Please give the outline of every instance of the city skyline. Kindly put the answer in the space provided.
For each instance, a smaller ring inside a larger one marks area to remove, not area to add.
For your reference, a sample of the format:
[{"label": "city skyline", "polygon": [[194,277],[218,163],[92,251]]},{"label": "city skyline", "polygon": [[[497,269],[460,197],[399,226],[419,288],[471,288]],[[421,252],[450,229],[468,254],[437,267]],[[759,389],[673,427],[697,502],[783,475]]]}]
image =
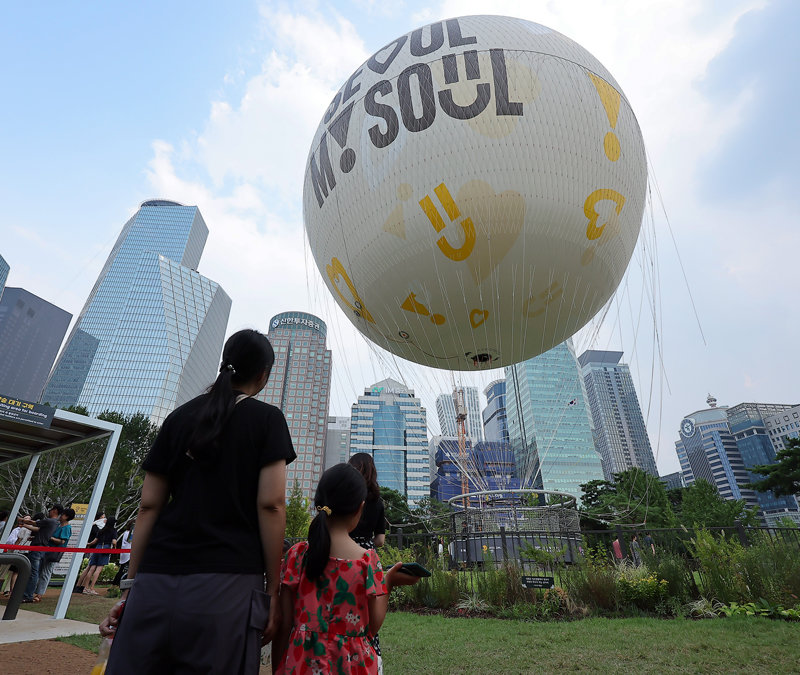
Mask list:
[{"label": "city skyline", "polygon": [[[197,51],[193,31],[176,31],[170,42],[155,39],[150,26],[182,26],[189,4],[163,8],[19,7],[8,10],[16,31],[0,47],[10,66],[8,86],[21,94],[4,110],[3,143],[6,153],[0,185],[5,207],[2,255],[11,266],[10,285],[26,289],[77,315],[117,235],[114,224],[126,221],[141,201],[156,195],[198,205],[213,225],[202,269],[235,299],[228,334],[244,326],[260,327],[265,318],[289,307],[307,310],[329,323],[332,349],[349,360],[334,367],[330,415],[346,415],[364,383],[402,374],[431,411],[437,394],[452,389],[449,375],[397,364],[354,334],[329,298],[305,252],[300,209],[301,178],[312,134],[333,94],[365,57],[401,33],[441,17],[485,11],[478,3],[413,2],[403,7],[328,3],[298,9],[253,2],[222,8],[190,6],[197,29],[214,26],[215,41]],[[784,84],[795,80],[798,62],[785,56],[800,9],[791,3],[736,0],[726,4],[680,0],[667,6],[615,5],[615,12],[598,3],[497,2],[491,11],[529,18],[564,33],[594,53],[618,79],[639,118],[650,160],[655,224],[643,232],[648,251],[658,252],[660,286],[642,279],[648,256],[636,253],[620,296],[603,326],[576,337],[576,347],[626,351],[661,474],[678,469],[672,431],[686,410],[700,407],[709,390],[725,401],[793,400],[799,365],[789,358],[800,319],[784,308],[792,306],[791,253],[797,249],[797,168],[791,161],[800,138],[790,115],[798,93]],[[781,316],[784,326],[767,332],[756,322],[743,322],[731,333],[729,316]],[[165,79],[180,85],[165,88],[159,107],[147,96],[129,96]],[[658,334],[636,333],[636,325],[651,326],[650,306],[659,306]],[[482,388],[498,374],[464,375],[463,385]],[[117,47],[135,37],[143,47],[134,58]],[[77,38],[66,50],[61,39],[65,31]],[[697,308],[704,334],[697,329],[693,306]],[[91,58],[101,50],[108,59]]]}]

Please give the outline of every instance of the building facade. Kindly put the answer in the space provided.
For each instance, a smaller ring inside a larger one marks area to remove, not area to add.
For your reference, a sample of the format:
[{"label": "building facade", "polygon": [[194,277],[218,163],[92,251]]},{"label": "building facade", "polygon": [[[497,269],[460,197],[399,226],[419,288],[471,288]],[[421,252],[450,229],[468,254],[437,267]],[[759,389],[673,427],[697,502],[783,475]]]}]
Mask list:
[{"label": "building facade", "polygon": [[350,455],[350,433],[351,421],[349,417],[333,416],[328,417],[326,442],[325,447],[325,457],[324,468],[325,470],[340,463],[347,462]]},{"label": "building facade", "polygon": [[8,277],[10,270],[10,266],[4,258],[0,254],[0,298],[2,298],[3,293]]},{"label": "building facade", "polygon": [[[735,440],[750,482],[756,482],[763,479],[762,475],[749,471],[755,466],[772,464],[776,462],[776,453],[764,420],[790,413],[793,406],[786,404],[742,403],[728,408],[727,415],[729,429]],[[768,526],[773,526],[782,518],[787,518],[800,522],[797,499],[793,496],[776,496],[772,491],[755,492],[762,516]]]},{"label": "building facade", "polygon": [[325,462],[332,366],[331,352],[326,345],[327,326],[324,321],[311,314],[291,310],[277,315],[270,320],[268,336],[275,352],[275,363],[267,385],[256,397],[279,408],[284,412],[298,459],[287,467],[287,485],[290,490],[296,479],[307,498],[312,499]]},{"label": "building facade", "polygon": [[485,388],[484,393],[487,398],[487,406],[482,412],[484,432],[484,437],[486,441],[510,443],[507,419],[506,404],[506,384],[505,379],[499,379],[492,382]]},{"label": "building facade", "polygon": [[7,287],[0,298],[0,386],[0,393],[33,402],[39,401],[46,380],[73,315],[23,289]]},{"label": "building facade", "polygon": [[661,476],[658,478],[664,485],[666,490],[679,489],[686,487],[682,470]]},{"label": "building facade", "polygon": [[196,272],[209,231],[198,208],[166,200],[145,201],[123,228],[102,270],[50,375],[41,400],[59,407],[78,405],[86,407],[92,416],[109,409],[124,414],[142,412],[158,425],[177,406],[200,394],[215,378],[232,301],[218,284]]},{"label": "building facade", "polygon": [[594,429],[595,447],[601,456],[605,480],[613,480],[613,474],[637,467],[654,476],[659,476],[638,398],[628,364],[621,363],[623,352],[613,351],[587,350],[578,358],[585,386]]},{"label": "building facade", "polygon": [[783,410],[775,414],[764,417],[764,425],[775,452],[785,449],[785,441],[790,438],[800,438],[800,404]]},{"label": "building facade", "polygon": [[470,493],[486,490],[502,490],[519,488],[520,482],[516,475],[515,455],[509,443],[503,442],[484,441],[473,444],[469,441],[465,451],[466,457],[461,457],[459,453],[458,438],[438,436],[431,440],[430,454],[435,470],[430,490],[431,497],[444,502],[463,493],[465,486]]},{"label": "building facade", "polygon": [[580,485],[589,481],[603,478],[601,459],[594,446],[592,425],[583,381],[572,344],[569,340],[540,355],[505,369],[506,405],[509,434],[515,457],[517,470],[522,486],[566,492],[580,499],[582,493]]},{"label": "building facade", "polygon": [[373,456],[380,485],[394,489],[406,496],[410,505],[414,506],[430,493],[430,478],[426,411],[412,389],[392,379],[388,378],[365,389],[364,393],[351,408],[351,420],[350,455],[363,451]]},{"label": "building facade", "polygon": [[[483,439],[483,427],[481,417],[479,394],[477,387],[460,387],[456,389],[463,393],[463,398],[467,413],[466,426],[467,435],[475,444]],[[436,400],[437,413],[440,425],[441,434],[447,436],[457,436],[457,430],[455,403],[453,398],[454,394],[440,394]]]}]

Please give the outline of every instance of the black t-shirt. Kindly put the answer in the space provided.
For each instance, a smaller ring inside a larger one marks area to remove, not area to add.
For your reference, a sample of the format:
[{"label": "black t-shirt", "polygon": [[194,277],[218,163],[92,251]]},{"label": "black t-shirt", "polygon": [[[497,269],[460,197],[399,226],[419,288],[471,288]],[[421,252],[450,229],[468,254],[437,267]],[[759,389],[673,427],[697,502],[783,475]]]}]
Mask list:
[{"label": "black t-shirt", "polygon": [[373,501],[366,501],[362,513],[360,520],[355,529],[349,533],[352,539],[371,540],[377,535],[385,533],[385,512],[383,500],[379,498]]},{"label": "black t-shirt", "polygon": [[257,511],[257,489],[261,467],[283,459],[288,464],[296,458],[287,424],[282,413],[278,408],[251,398],[243,399],[235,408],[219,439],[222,450],[212,462],[197,462],[186,454],[199,414],[208,395],[202,395],[181,406],[168,416],[142,466],[146,471],[166,476],[169,483],[169,500],[162,510],[155,525],[140,568],[144,572],[175,574],[208,573],[263,573],[264,566]]},{"label": "black t-shirt", "polygon": [[49,540],[59,525],[59,520],[52,518],[46,518],[36,521],[36,526],[41,529],[34,533],[30,545],[35,546],[49,546],[51,545]]},{"label": "black t-shirt", "polygon": [[112,543],[117,537],[117,533],[115,528],[106,526],[99,530],[97,536],[97,541],[94,547],[98,548],[102,545],[109,547],[111,547]]}]

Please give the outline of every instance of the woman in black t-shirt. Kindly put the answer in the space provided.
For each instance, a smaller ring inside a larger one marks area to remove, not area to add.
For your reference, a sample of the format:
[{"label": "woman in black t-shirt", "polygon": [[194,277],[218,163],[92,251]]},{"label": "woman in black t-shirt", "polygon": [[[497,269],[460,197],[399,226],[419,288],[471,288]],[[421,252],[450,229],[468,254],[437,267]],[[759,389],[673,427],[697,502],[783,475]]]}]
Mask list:
[{"label": "woman in black t-shirt", "polygon": [[101,549],[112,549],[116,547],[117,533],[115,526],[117,521],[113,516],[107,518],[106,522],[103,528],[98,530],[96,535],[87,543],[87,547],[94,548],[99,551],[90,554],[87,570],[86,585],[83,590],[83,594],[92,595],[98,595],[94,588],[105,565],[109,564],[110,556],[108,553],[103,553]]},{"label": "woman in black t-shirt", "polygon": [[142,467],[146,471],[127,579],[121,583],[122,598],[99,628],[103,635],[115,636],[106,671],[107,675],[183,672],[226,673],[258,673],[261,642],[271,640],[280,622],[278,597],[280,564],[285,526],[286,464],[296,459],[284,414],[273,406],[251,398],[265,387],[275,357],[267,337],[251,329],[233,334],[225,344],[220,373],[209,391],[176,409],[166,419]]},{"label": "woman in black t-shirt", "polygon": [[[372,455],[366,453],[356,453],[350,457],[349,463],[359,470],[367,484],[367,495],[359,522],[355,529],[350,532],[350,537],[356,541],[362,547],[368,549],[375,549],[384,545],[385,541],[385,527],[386,521],[384,504],[380,496],[380,490],[377,480],[377,472]],[[369,637],[379,659],[379,672],[382,672],[382,660],[379,637],[375,634]]]}]

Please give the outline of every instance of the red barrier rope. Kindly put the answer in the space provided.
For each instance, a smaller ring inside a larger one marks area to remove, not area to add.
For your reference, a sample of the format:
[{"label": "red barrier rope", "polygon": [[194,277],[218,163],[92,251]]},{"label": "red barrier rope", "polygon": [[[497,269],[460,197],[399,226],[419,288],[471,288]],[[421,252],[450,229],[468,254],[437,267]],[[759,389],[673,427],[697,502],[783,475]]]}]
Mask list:
[{"label": "red barrier rope", "polygon": [[130,549],[87,548],[65,547],[54,547],[34,546],[14,545],[4,544],[0,546],[0,550],[10,551],[11,550],[30,551],[53,552],[97,553],[106,554],[115,554],[130,553]]}]

